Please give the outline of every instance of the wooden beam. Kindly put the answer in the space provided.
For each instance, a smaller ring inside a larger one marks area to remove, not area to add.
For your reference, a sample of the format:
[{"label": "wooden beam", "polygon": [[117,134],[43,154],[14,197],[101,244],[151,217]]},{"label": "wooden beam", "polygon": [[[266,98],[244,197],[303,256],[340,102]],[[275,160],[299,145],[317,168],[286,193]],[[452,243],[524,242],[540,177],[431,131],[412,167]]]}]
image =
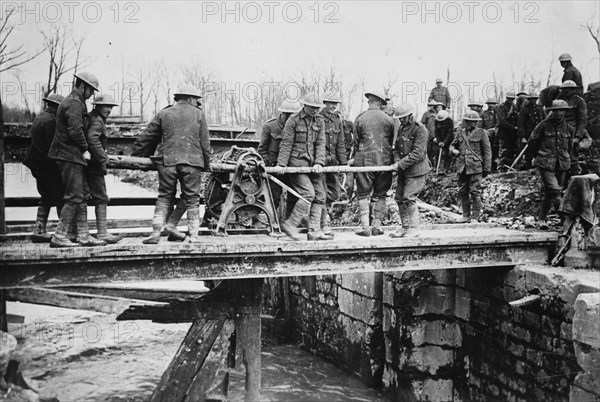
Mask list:
[{"label": "wooden beam", "polygon": [[421,201],[418,201],[417,204],[418,208],[433,212],[442,216],[453,222],[457,222],[463,219],[462,215],[457,214],[452,212],[446,211],[438,207],[425,203]]},{"label": "wooden beam", "polygon": [[106,284],[102,284],[92,285],[66,286],[58,286],[53,289],[69,292],[73,292],[87,294],[121,298],[151,301],[158,302],[168,302],[176,300],[195,299],[201,296],[204,292],[200,292],[193,290],[175,290],[156,288],[136,287],[113,286]]},{"label": "wooden beam", "polygon": [[6,294],[6,300],[11,301],[17,301],[66,308],[101,312],[109,314],[114,313],[120,313],[128,308],[133,304],[140,303],[144,304],[149,302],[137,301],[123,298],[84,294],[83,293],[69,292],[44,288],[14,288],[5,290]]}]

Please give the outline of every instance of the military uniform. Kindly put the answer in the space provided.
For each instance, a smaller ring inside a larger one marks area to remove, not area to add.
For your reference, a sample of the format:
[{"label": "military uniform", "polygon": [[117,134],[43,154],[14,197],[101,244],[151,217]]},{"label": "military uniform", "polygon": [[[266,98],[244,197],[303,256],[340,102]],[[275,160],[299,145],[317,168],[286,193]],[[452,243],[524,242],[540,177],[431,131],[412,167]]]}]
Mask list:
[{"label": "military uniform", "polygon": [[572,143],[570,148],[571,156],[571,166],[568,176],[581,174],[581,168],[579,162],[579,149],[578,142],[589,136],[587,129],[587,123],[588,119],[587,112],[587,106],[584,100],[578,95],[574,93],[568,97],[561,93],[558,97],[558,99],[565,100],[571,108],[566,111],[565,116],[565,121],[568,124],[573,135],[572,139],[577,139],[577,144]]},{"label": "military uniform", "polygon": [[416,204],[418,194],[423,188],[425,184],[426,175],[431,169],[431,165],[427,156],[427,146],[429,134],[426,128],[422,123],[412,120],[409,124],[399,127],[393,149],[394,159],[398,165],[397,185],[395,196],[395,200],[398,205],[403,227],[404,229],[415,228],[419,226],[419,215],[418,208]]},{"label": "military uniform", "polygon": [[187,209],[189,235],[192,241],[197,240],[199,225],[199,206],[201,186],[201,171],[210,167],[210,141],[208,127],[204,111],[200,108],[193,105],[184,99],[178,101],[171,107],[161,110],[148,125],[142,134],[138,138],[134,147],[137,153],[145,153],[139,149],[149,149],[158,144],[156,148],[156,155],[152,157],[157,166],[159,181],[158,194],[153,221],[153,236],[157,237],[165,223],[167,216],[173,205],[176,193],[178,180],[181,187],[182,196]]},{"label": "military uniform", "polygon": [[104,177],[107,173],[108,156],[106,152],[106,147],[107,137],[105,132],[106,128],[105,122],[105,118],[99,114],[95,109],[89,115],[90,123],[86,135],[86,139],[88,143],[90,153],[92,157],[88,164],[86,171],[86,178],[90,192],[91,200],[92,205],[107,204],[110,200],[107,194],[105,179]]},{"label": "military uniform", "polygon": [[554,118],[549,117],[536,126],[529,139],[529,145],[536,151],[535,164],[539,171],[544,187],[544,199],[540,215],[540,219],[545,220],[553,204],[558,209],[564,178],[571,165],[571,161],[570,150],[572,138],[572,130],[565,120],[559,121]]},{"label": "military uniform", "polygon": [[[440,163],[441,168],[448,172],[451,168],[451,164],[452,160],[449,154],[449,149],[450,145],[454,139],[454,121],[449,117],[441,121],[435,120],[435,137],[437,140],[437,144],[443,143],[442,151],[441,156],[442,159]],[[435,163],[436,167],[438,162],[436,158]],[[438,158],[439,156],[439,150],[438,152]]]},{"label": "military uniform", "polygon": [[[346,159],[349,161],[354,157],[355,143],[353,122],[348,120],[343,120],[344,139],[346,151]],[[354,193],[355,181],[355,176],[353,172],[345,173],[345,184],[344,189],[347,199],[351,200]]]},{"label": "military uniform", "polygon": [[490,143],[492,155],[492,172],[496,171],[496,166],[499,154],[499,140],[496,127],[497,126],[496,109],[497,106],[493,106],[488,103],[488,109],[484,111],[481,115],[482,121],[482,128],[487,132]]},{"label": "military uniform", "polygon": [[[287,121],[283,130],[283,135],[280,146],[280,150],[276,166],[285,167],[311,167],[317,165],[324,166],[326,161],[325,148],[325,124],[321,115],[310,116],[303,110],[292,115]],[[319,229],[322,211],[326,198],[325,192],[320,174],[310,173],[312,174],[295,174],[289,175],[289,181],[291,185],[310,205],[300,200],[297,201],[289,217],[281,226],[297,228],[303,217],[309,216],[309,231]],[[292,231],[284,229],[287,233]]]},{"label": "military uniform", "polygon": [[[325,129],[325,166],[334,166],[347,164],[346,149],[343,122],[339,112],[328,113],[323,109],[319,113],[323,118]],[[326,202],[329,204],[339,199],[341,193],[341,189],[339,179],[337,173],[330,173],[328,174],[323,174],[323,185],[327,195]]]},{"label": "military uniform", "polygon": [[497,106],[496,110],[497,126],[498,130],[497,131],[499,142],[499,155],[498,166],[500,170],[506,165],[510,166],[516,157],[519,149],[518,138],[518,130],[517,126],[518,120],[518,114],[516,111],[516,105],[505,102]]},{"label": "military uniform", "polygon": [[447,88],[443,86],[439,87],[441,88],[435,87],[433,88],[428,99],[428,102],[434,100],[438,102],[442,102],[446,108],[450,108],[451,101],[451,97]]},{"label": "military uniform", "polygon": [[436,111],[428,110],[422,115],[421,122],[425,127],[428,131],[428,143],[427,154],[431,164],[434,165],[437,161],[437,156],[438,150],[434,141],[435,137],[435,117],[437,113]]},{"label": "military uniform", "polygon": [[475,127],[470,129],[464,128],[457,134],[451,145],[452,149],[456,149],[460,152],[457,158],[456,166],[458,175],[459,197],[461,200],[464,218],[478,219],[482,209],[481,190],[481,183],[484,174],[488,174],[491,170],[491,148],[487,134],[483,129]]},{"label": "military uniform", "polygon": [[577,93],[579,96],[583,96],[583,89],[582,76],[580,72],[573,64],[569,63],[568,67],[565,67],[561,81],[563,83],[568,80],[574,81],[577,86]]},{"label": "military uniform", "polygon": [[[542,107],[533,103],[529,102],[522,109],[519,113],[517,126],[518,128],[519,144],[521,151],[526,143],[522,141],[523,139],[528,140],[533,130],[544,118]],[[530,169],[532,166],[532,162],[535,155],[534,151],[528,147],[523,156],[521,167],[521,169]]]}]

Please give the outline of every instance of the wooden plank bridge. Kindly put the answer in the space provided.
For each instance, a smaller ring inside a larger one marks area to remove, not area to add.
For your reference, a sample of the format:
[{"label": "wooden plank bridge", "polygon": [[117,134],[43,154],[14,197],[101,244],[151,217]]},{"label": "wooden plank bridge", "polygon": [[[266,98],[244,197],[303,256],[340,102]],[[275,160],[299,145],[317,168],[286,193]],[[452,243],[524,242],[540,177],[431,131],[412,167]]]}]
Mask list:
[{"label": "wooden plank bridge", "polygon": [[[351,228],[337,228],[334,240],[325,242],[305,241],[297,242],[255,231],[223,237],[210,236],[210,231],[203,229],[200,243],[181,243],[162,241],[157,245],[146,245],[141,242],[150,229],[137,226],[128,230],[120,227],[111,231],[127,231],[127,237],[117,244],[102,247],[55,249],[46,244],[33,244],[21,234],[8,233],[0,244],[0,323],[6,331],[6,300],[23,300],[47,304],[82,305],[80,299],[96,296],[100,303],[110,304],[120,312],[119,319],[149,319],[159,322],[193,321],[192,325],[176,355],[161,379],[152,396],[151,401],[183,401],[226,400],[230,368],[243,367],[246,373],[246,401],[260,401],[261,290],[263,278],[354,273],[441,269],[500,267],[510,268],[520,264],[549,262],[557,237],[557,233],[511,230],[488,224],[449,224],[424,226],[414,238],[394,239],[386,235],[367,238],[356,236]],[[216,280],[218,285],[205,293],[131,289],[128,283],[144,281],[172,281],[177,280]],[[13,200],[9,205],[21,206],[30,205],[31,200]],[[134,306],[128,305],[131,299],[151,301]],[[150,169],[149,161],[142,161],[139,168]],[[0,210],[4,208],[4,192],[0,196]],[[218,166],[224,171],[232,171],[231,166]],[[387,227],[389,233],[397,228]]]}]

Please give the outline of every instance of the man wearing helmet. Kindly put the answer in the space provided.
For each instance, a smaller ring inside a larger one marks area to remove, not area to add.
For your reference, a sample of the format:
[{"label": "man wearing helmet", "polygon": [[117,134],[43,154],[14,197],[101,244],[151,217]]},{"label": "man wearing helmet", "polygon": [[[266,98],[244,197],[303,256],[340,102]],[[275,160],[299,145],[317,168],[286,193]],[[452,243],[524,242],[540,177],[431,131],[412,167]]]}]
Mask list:
[{"label": "man wearing helmet", "polygon": [[[392,151],[394,132],[394,122],[392,118],[382,111],[381,107],[386,105],[385,95],[376,91],[364,93],[368,100],[369,108],[357,116],[354,126],[357,148],[354,160],[354,166],[386,166],[391,165],[393,156]],[[392,172],[359,172],[355,174],[357,185],[357,191],[361,228],[356,234],[360,236],[382,235],[384,233],[381,227],[386,208],[386,197],[392,183]],[[373,219],[372,226],[370,220],[370,210],[371,206]]]},{"label": "man wearing helmet", "polygon": [[34,243],[46,243],[51,241],[52,236],[45,231],[51,206],[56,206],[59,217],[63,202],[63,193],[61,176],[55,161],[47,157],[48,152],[55,133],[56,123],[56,113],[59,105],[64,99],[63,95],[51,94],[43,99],[46,106],[33,122],[31,133],[31,146],[23,162],[31,171],[36,181],[37,188],[40,198],[34,232],[31,238]]},{"label": "man wearing helmet", "polygon": [[[565,111],[565,120],[573,133],[571,151],[571,162],[570,175],[581,174],[581,168],[579,165],[579,158],[580,144],[582,140],[586,139],[585,143],[591,142],[587,130],[587,106],[584,100],[577,92],[577,85],[574,81],[566,80],[560,87],[558,99],[566,101],[570,108]],[[581,149],[587,149],[587,145]]]},{"label": "man wearing helmet", "polygon": [[428,101],[434,100],[442,104],[443,109],[450,108],[451,102],[451,98],[448,89],[442,85],[444,79],[438,78],[436,80],[436,87],[433,88],[429,96]]},{"label": "man wearing helmet", "polygon": [[[519,144],[521,151],[527,143],[532,131],[544,118],[542,106],[537,104],[538,94],[534,92],[532,92],[526,96],[526,101],[523,107],[519,113],[518,124]],[[528,147],[520,164],[520,170],[526,170],[531,168],[533,159],[535,155],[532,150]]]},{"label": "man wearing helmet", "polygon": [[398,173],[395,200],[398,205],[402,228],[389,236],[394,237],[401,237],[414,235],[419,226],[419,211],[416,203],[418,194],[423,188],[425,184],[426,174],[432,169],[427,154],[428,132],[424,125],[417,121],[413,115],[413,108],[404,102],[397,110],[395,115],[399,120],[400,124],[393,147],[393,151],[396,169]]},{"label": "man wearing helmet", "polygon": [[281,229],[291,238],[295,240],[302,240],[297,229],[303,217],[309,216],[309,231],[307,236],[308,240],[330,240],[334,237],[323,234],[321,227],[321,218],[326,196],[321,177],[322,169],[325,163],[325,127],[322,116],[318,113],[320,108],[324,106],[316,93],[309,93],[301,101],[303,108],[288,119],[284,127],[277,164],[280,167],[313,167],[313,173],[307,174],[289,174],[289,180],[292,186],[304,200],[297,201],[288,218],[281,225]]},{"label": "man wearing helmet", "polygon": [[486,176],[491,170],[491,149],[487,133],[482,129],[477,127],[477,122],[481,119],[476,111],[467,111],[463,117],[464,127],[457,135],[450,146],[450,150],[453,155],[457,156],[457,167],[459,190],[459,197],[461,201],[464,221],[477,222],[482,209],[481,188],[482,178]]},{"label": "man wearing helmet", "polygon": [[92,204],[95,206],[95,211],[97,230],[97,239],[105,241],[109,244],[115,244],[124,237],[121,235],[113,235],[107,232],[107,206],[110,200],[107,194],[105,179],[107,171],[108,156],[106,152],[107,135],[106,134],[106,120],[110,114],[113,107],[118,105],[110,95],[105,94],[97,95],[92,103],[94,108],[89,115],[90,120],[89,127],[86,134],[86,138],[91,156],[86,171],[86,179],[90,192]]},{"label": "man wearing helmet", "polygon": [[495,110],[498,103],[493,99],[489,98],[486,102],[487,106],[486,110],[482,112],[481,116],[482,120],[482,128],[487,132],[492,151],[492,168],[491,172],[496,172],[496,165],[498,157],[499,147],[498,135],[496,133],[496,127],[497,123],[496,114]]},{"label": "man wearing helmet", "polygon": [[[324,122],[325,128],[325,166],[334,166],[347,164],[346,150],[344,134],[343,120],[337,108],[341,101],[338,95],[333,92],[327,92],[323,98],[324,107],[320,112]],[[331,225],[330,209],[333,202],[338,200],[341,194],[341,186],[338,173],[323,173],[323,186],[326,193],[326,204],[322,211],[321,226],[324,234],[333,236]]]},{"label": "man wearing helmet", "polygon": [[436,107],[438,104],[438,102],[433,100],[428,102],[427,106],[430,108],[422,114],[421,123],[428,129],[428,146],[427,153],[431,163],[433,166],[436,162],[437,154],[437,149],[436,145],[437,141],[434,141],[435,137],[435,118],[437,114]]},{"label": "man wearing helmet", "polygon": [[151,235],[142,242],[146,244],[155,244],[159,242],[161,229],[165,226],[166,220],[174,202],[178,180],[181,186],[182,196],[186,205],[188,224],[188,241],[194,243],[199,241],[198,233],[200,224],[199,217],[199,208],[201,185],[201,171],[210,169],[210,141],[208,127],[203,109],[197,107],[197,101],[202,97],[197,89],[191,86],[185,86],[176,91],[177,102],[171,107],[161,110],[148,125],[144,131],[137,139],[134,148],[143,149],[158,143],[156,153],[152,158],[157,165],[159,180],[159,187],[152,225],[153,231]]},{"label": "man wearing helmet", "polygon": [[498,170],[506,169],[504,165],[511,165],[518,153],[518,130],[517,126],[518,120],[518,114],[514,103],[516,96],[513,91],[509,91],[506,95],[506,101],[496,108],[497,126],[497,130],[499,141],[499,151]]},{"label": "man wearing helmet", "polygon": [[573,81],[577,87],[577,93],[579,96],[583,96],[583,89],[582,76],[580,72],[572,63],[572,58],[570,54],[564,53],[559,56],[560,63],[564,70],[563,75],[561,81],[563,83],[569,80]]},{"label": "man wearing helmet", "polygon": [[[438,112],[435,118],[435,137],[434,141],[437,145],[437,148],[435,164],[437,167],[438,163],[447,172],[451,169],[451,159],[449,153],[449,147],[454,138],[454,122],[446,109]],[[441,161],[438,160],[441,154]],[[441,149],[441,153],[440,155],[439,149]]]},{"label": "man wearing helmet", "polygon": [[[55,135],[48,153],[48,157],[57,161],[64,189],[63,205],[59,222],[51,241],[51,247],[98,246],[107,244],[106,242],[96,239],[89,235],[87,219],[87,200],[89,196],[89,191],[85,177],[85,169],[91,157],[86,139],[86,134],[89,123],[85,101],[90,98],[99,87],[98,79],[91,74],[84,72],[74,74],[75,84],[71,92],[60,105],[57,110]],[[68,238],[70,226],[77,227],[77,243]]]},{"label": "man wearing helmet", "polygon": [[547,228],[546,220],[552,206],[558,211],[564,178],[571,165],[569,149],[570,149],[573,128],[568,125],[565,119],[565,113],[571,108],[565,100],[555,100],[548,109],[552,112],[547,118],[535,127],[528,141],[529,146],[536,152],[535,165],[538,169],[544,186],[544,200],[539,214],[540,226]]},{"label": "man wearing helmet", "polygon": [[[280,144],[283,137],[283,130],[287,121],[292,114],[298,112],[301,108],[300,103],[288,100],[284,100],[278,109],[279,114],[278,117],[268,120],[262,127],[261,137],[258,148],[258,152],[263,159],[266,165],[271,167],[276,166],[280,150]],[[276,184],[270,183],[273,196],[276,208],[279,206],[282,190],[280,186]]]}]

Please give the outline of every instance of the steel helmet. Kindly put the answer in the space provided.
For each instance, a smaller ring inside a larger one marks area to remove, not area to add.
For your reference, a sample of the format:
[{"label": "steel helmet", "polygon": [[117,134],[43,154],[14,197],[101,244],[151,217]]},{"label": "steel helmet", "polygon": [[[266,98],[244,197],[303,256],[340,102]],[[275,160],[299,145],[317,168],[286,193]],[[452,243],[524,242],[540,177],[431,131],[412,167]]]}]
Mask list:
[{"label": "steel helmet", "polygon": [[566,101],[562,100],[553,100],[551,106],[546,109],[549,110],[564,110],[571,109],[571,107]]},{"label": "steel helmet", "polygon": [[498,103],[495,99],[489,98],[486,102],[486,104],[490,105],[494,104],[498,104]]},{"label": "steel helmet", "polygon": [[506,98],[512,98],[512,99],[516,98],[515,92],[513,91],[508,91],[506,94]]},{"label": "steel helmet", "polygon": [[449,116],[449,112],[446,110],[442,110],[438,112],[435,118],[438,121],[442,121],[446,120]]},{"label": "steel helmet", "polygon": [[481,119],[478,113],[474,111],[470,110],[465,113],[463,117],[463,120],[472,121],[477,121],[481,120]]},{"label": "steel helmet", "polygon": [[305,95],[303,99],[300,100],[301,103],[307,106],[321,108],[325,106],[321,101],[317,93],[312,92]]},{"label": "steel helmet", "polygon": [[468,106],[476,106],[483,107],[483,103],[478,101],[473,101],[469,103],[468,102]]},{"label": "steel helmet", "polygon": [[526,96],[529,99],[534,99],[539,98],[539,95],[534,91],[530,93]]},{"label": "steel helmet", "polygon": [[119,105],[119,104],[115,102],[114,98],[111,95],[107,94],[101,94],[97,96],[96,96],[92,104],[95,105],[117,106]]},{"label": "steel helmet", "polygon": [[432,100],[426,104],[428,105],[426,106],[435,106],[440,105],[440,103],[434,100]]},{"label": "steel helmet", "polygon": [[443,79],[441,78],[436,78],[435,82],[438,83],[443,83]]},{"label": "steel helmet", "polygon": [[414,113],[413,107],[409,104],[407,103],[403,103],[395,110],[394,117],[398,118],[402,118],[410,115]]},{"label": "steel helmet", "polygon": [[331,91],[324,94],[323,97],[322,101],[325,102],[337,103],[341,103],[341,101],[337,93],[333,91]]},{"label": "steel helmet", "polygon": [[577,84],[574,81],[570,80],[565,80],[560,87],[560,89],[571,88],[578,88]]},{"label": "steel helmet", "polygon": [[193,86],[189,85],[185,85],[181,87],[174,93],[174,96],[180,95],[185,96],[195,97],[198,98],[202,98],[202,96],[198,90],[198,89]]},{"label": "steel helmet", "polygon": [[559,55],[559,61],[563,62],[564,61],[572,61],[572,58],[570,54],[566,53]]},{"label": "steel helmet", "polygon": [[382,93],[378,91],[371,91],[365,93],[365,97],[373,96],[381,100],[383,105],[387,105],[386,97],[387,96]]},{"label": "steel helmet", "polygon": [[59,105],[64,99],[65,98],[61,95],[54,93],[55,94],[51,94],[46,97],[43,98],[43,101],[53,103]]},{"label": "steel helmet", "polygon": [[277,110],[282,113],[295,113],[299,111],[302,107],[300,103],[296,101],[284,100],[280,106]]},{"label": "steel helmet", "polygon": [[74,76],[75,77],[81,80],[91,87],[96,91],[100,90],[99,89],[99,82],[97,78],[92,74],[85,72],[81,72],[79,73],[75,73]]}]

